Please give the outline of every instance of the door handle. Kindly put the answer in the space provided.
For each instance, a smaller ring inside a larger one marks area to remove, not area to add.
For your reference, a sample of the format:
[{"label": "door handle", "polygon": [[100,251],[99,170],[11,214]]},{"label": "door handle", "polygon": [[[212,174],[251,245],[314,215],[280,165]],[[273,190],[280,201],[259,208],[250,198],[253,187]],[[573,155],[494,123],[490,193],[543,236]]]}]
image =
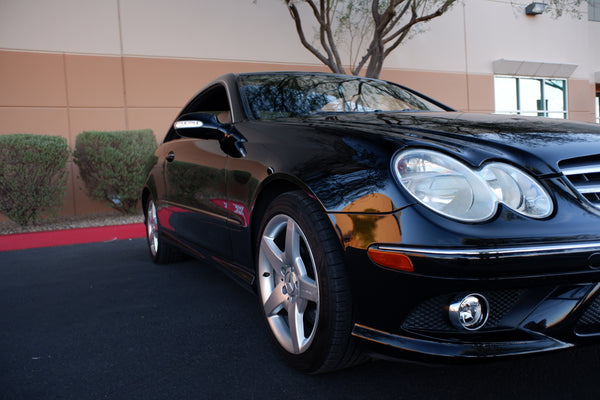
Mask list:
[{"label": "door handle", "polygon": [[175,155],[173,151],[171,151],[166,155],[165,159],[169,162],[171,162],[175,159]]}]

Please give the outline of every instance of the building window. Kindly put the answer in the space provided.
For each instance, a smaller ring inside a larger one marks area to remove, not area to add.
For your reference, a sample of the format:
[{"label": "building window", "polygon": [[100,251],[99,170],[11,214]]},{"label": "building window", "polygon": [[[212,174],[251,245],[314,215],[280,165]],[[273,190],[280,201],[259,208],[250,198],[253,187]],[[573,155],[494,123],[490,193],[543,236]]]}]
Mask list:
[{"label": "building window", "polygon": [[591,21],[600,21],[600,0],[588,0],[588,19]]},{"label": "building window", "polygon": [[565,79],[548,79],[527,77],[495,76],[495,112],[501,114],[512,114],[532,116],[538,116],[563,119],[567,119],[567,100],[566,93],[567,83]]}]

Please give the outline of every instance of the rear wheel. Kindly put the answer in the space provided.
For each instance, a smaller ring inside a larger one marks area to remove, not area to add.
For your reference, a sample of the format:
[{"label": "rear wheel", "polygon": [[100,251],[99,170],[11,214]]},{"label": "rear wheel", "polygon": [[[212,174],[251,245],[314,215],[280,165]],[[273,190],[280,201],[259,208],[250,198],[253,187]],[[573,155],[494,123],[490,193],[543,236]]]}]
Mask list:
[{"label": "rear wheel", "polygon": [[183,257],[183,253],[177,248],[163,239],[160,232],[156,206],[151,196],[146,203],[145,223],[146,227],[146,235],[150,256],[153,261],[158,264],[163,264],[175,262],[181,260]]},{"label": "rear wheel", "polygon": [[261,309],[271,336],[288,363],[305,372],[312,373],[326,372],[348,366],[362,360],[361,355],[351,338],[352,320],[351,297],[340,245],[328,219],[318,203],[303,192],[288,192],[276,198],[268,208],[262,221],[257,243],[257,282]]}]

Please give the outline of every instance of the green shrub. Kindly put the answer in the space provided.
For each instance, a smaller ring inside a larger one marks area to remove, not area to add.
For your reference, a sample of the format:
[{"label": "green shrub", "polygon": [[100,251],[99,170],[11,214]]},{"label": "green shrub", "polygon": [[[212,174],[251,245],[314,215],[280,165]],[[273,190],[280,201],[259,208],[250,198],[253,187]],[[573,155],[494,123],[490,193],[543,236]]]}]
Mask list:
[{"label": "green shrub", "polygon": [[155,161],[156,142],[152,130],[137,130],[135,131],[112,131],[108,132],[92,131],[85,131],[77,136],[74,154],[74,161],[79,168],[80,174],[90,197],[104,202],[122,213],[135,213],[140,193],[147,175]]},{"label": "green shrub", "polygon": [[63,202],[67,178],[67,163],[70,153],[66,139],[62,137],[28,134],[0,135],[0,212],[19,225],[25,225],[38,222],[42,217],[53,216],[57,214]]}]

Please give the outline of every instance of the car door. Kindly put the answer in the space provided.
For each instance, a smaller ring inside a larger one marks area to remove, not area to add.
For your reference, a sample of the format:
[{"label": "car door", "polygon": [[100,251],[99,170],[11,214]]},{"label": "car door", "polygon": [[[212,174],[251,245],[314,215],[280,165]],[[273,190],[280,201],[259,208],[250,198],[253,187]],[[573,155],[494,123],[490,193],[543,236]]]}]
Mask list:
[{"label": "car door", "polygon": [[[193,134],[187,137],[185,128],[178,131],[173,128],[169,135],[173,139],[164,144],[166,153],[165,176],[167,191],[167,200],[170,217],[169,223],[175,235],[200,253],[210,252],[220,254],[230,254],[230,241],[227,231],[227,219],[228,211],[226,205],[227,193],[227,178],[226,167],[228,158],[219,139],[220,134],[210,127],[193,128]],[[229,105],[224,87],[219,85],[201,92],[184,110],[177,120],[185,120],[187,115],[200,112],[205,114],[211,114],[224,120],[228,119]]]}]

